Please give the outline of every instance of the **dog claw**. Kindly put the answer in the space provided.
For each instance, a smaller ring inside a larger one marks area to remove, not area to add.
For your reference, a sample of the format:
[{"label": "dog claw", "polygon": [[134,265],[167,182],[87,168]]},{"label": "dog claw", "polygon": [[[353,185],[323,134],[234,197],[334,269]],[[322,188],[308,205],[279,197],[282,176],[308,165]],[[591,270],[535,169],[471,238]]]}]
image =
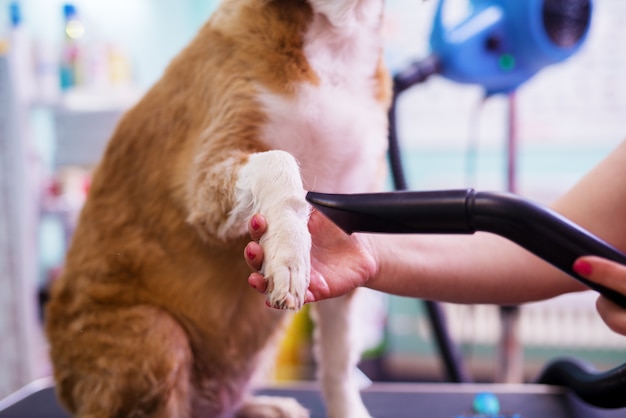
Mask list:
[{"label": "dog claw", "polygon": [[288,294],[284,302],[285,305],[287,309],[292,310],[297,309],[296,304],[295,298],[292,295]]},{"label": "dog claw", "polygon": [[268,297],[266,300],[266,305],[275,309],[297,311],[302,307],[302,303],[298,303],[298,297],[291,294],[287,294],[283,299],[277,300],[272,300]]}]

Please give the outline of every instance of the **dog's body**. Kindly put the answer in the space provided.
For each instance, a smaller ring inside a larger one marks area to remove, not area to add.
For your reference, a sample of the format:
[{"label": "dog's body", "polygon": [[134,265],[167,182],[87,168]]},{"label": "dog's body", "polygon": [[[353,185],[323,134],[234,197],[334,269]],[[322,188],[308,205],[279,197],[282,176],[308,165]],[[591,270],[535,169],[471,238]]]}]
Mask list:
[{"label": "dog's body", "polygon": [[[247,221],[254,212],[264,214],[270,226],[261,243],[265,250],[264,274],[269,280],[268,302],[284,309],[300,309],[308,283],[310,240],[307,227],[309,209],[304,199],[304,188],[340,193],[372,191],[378,186],[385,149],[388,81],[380,59],[383,0],[226,0],[193,42],[173,61],[160,81],[122,119],[97,170],[68,255],[64,274],[55,284],[47,313],[47,328],[59,397],[72,413],[81,417],[305,417],[307,412],[291,401],[247,398],[245,393],[281,329],[284,312],[266,308],[262,296],[250,289],[246,279],[249,273],[243,258]],[[359,354],[351,346],[349,297],[319,303],[317,311],[319,373],[331,418],[368,417],[350,377]]]}]

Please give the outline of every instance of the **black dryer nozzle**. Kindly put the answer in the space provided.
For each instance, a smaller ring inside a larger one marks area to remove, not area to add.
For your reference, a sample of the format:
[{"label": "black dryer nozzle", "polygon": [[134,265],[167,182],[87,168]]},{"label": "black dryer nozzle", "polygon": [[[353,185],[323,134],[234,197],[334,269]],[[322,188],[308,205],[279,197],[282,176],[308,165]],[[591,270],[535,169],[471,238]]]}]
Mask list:
[{"label": "black dryer nozzle", "polygon": [[362,194],[328,194],[311,192],[307,193],[307,200],[318,210],[324,214],[347,233],[360,232],[403,233],[443,233],[470,234],[474,232],[468,224],[466,215],[469,211],[466,205],[471,204],[474,190],[463,190],[438,191],[430,192],[397,192]]},{"label": "black dryer nozzle", "polygon": [[479,231],[494,233],[508,239],[555,266],[586,285],[626,309],[626,296],[609,288],[591,282],[573,271],[573,263],[578,257],[586,255],[597,255],[626,265],[626,255],[562,216],[548,209],[512,194],[483,192],[468,189],[463,190],[428,191],[424,192],[409,191],[350,195],[328,194],[308,192],[307,200],[346,232],[469,234]]}]

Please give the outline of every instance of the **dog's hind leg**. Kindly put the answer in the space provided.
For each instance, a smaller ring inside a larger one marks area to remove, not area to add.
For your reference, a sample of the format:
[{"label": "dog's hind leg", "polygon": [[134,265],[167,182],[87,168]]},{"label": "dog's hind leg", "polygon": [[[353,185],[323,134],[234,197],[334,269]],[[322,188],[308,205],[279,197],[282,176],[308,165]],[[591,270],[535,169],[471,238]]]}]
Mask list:
[{"label": "dog's hind leg", "polygon": [[190,414],[191,397],[190,379],[192,358],[186,334],[177,322],[167,313],[158,308],[143,305],[126,308],[113,308],[91,313],[87,309],[74,316],[64,317],[64,327],[55,319],[54,328],[49,328],[49,334],[60,333],[53,340],[51,355],[54,360],[57,392],[65,406],[78,418],[148,417],[163,418],[187,418]]},{"label": "dog's hind leg", "polygon": [[356,374],[356,368],[361,356],[362,342],[358,335],[358,329],[355,325],[354,310],[352,306],[353,293],[340,298],[330,299],[314,304],[313,315],[315,322],[315,355],[317,362],[317,371],[327,409],[327,415],[331,418],[369,418],[370,416],[361,399]]}]

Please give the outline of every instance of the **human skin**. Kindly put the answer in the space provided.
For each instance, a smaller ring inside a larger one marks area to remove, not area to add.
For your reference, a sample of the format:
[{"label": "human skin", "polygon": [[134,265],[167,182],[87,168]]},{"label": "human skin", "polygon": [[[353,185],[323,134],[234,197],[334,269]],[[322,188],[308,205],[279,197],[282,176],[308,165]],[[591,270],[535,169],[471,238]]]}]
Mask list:
[{"label": "human skin", "polygon": [[[345,234],[321,214],[313,210],[308,226],[313,239],[311,255],[311,278],[306,303],[342,295],[361,285],[388,293],[425,299],[461,303],[517,304],[546,299],[562,294],[587,289],[583,285],[544,261],[504,238],[488,233],[477,233],[473,235],[421,235]],[[551,205],[552,209],[601,238],[618,249],[626,252],[626,140],[568,191]],[[583,277],[626,295],[626,266],[590,255],[577,259],[573,267]],[[269,226],[262,217],[256,215],[250,220],[249,229],[252,240],[245,249],[245,258],[253,271],[248,282],[260,292],[265,292],[265,279],[259,272],[263,259],[263,250],[257,241]],[[626,335],[626,311],[600,295],[597,302],[598,312],[610,328],[616,332]]]}]

